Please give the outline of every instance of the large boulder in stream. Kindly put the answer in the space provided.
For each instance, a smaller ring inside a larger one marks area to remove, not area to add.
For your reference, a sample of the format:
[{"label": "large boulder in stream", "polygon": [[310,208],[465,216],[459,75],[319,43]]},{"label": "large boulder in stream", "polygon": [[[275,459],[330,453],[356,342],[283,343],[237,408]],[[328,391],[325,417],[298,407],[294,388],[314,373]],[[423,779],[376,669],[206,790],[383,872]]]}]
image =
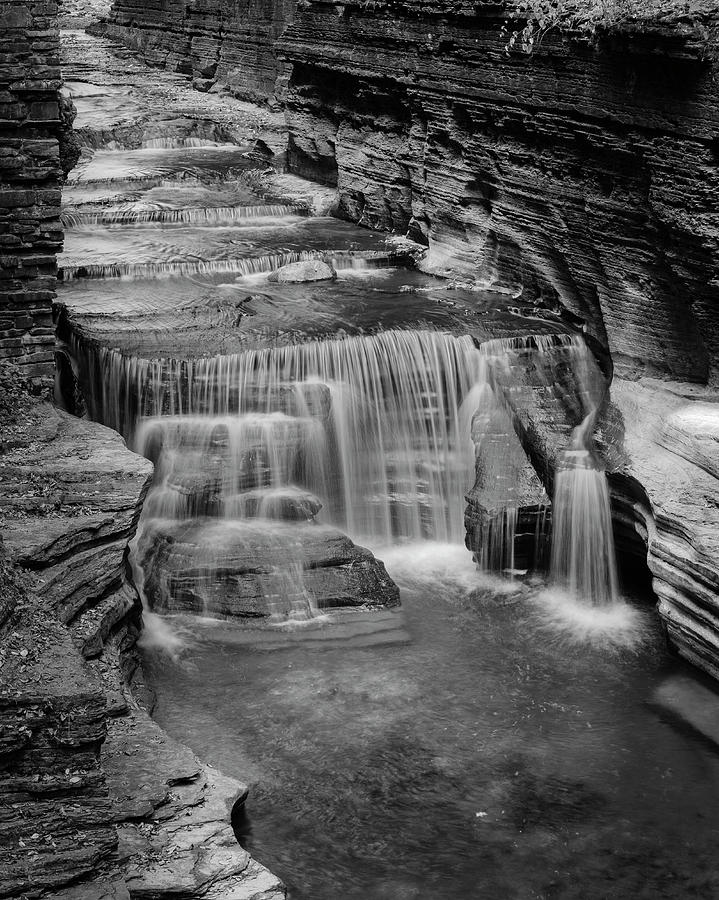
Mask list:
[{"label": "large boulder in stream", "polygon": [[283,266],[270,274],[268,280],[272,282],[285,283],[298,283],[335,280],[337,276],[335,269],[328,263],[321,260],[305,260]]},{"label": "large boulder in stream", "polygon": [[399,605],[399,591],[387,574],[383,564],[369,551],[356,545],[345,535],[334,528],[313,523],[280,523],[246,520],[195,519],[177,522],[163,520],[149,523],[143,528],[138,547],[140,563],[145,573],[145,594],[153,610],[244,618],[279,618],[307,612],[311,606],[318,610],[368,605],[390,607]]}]

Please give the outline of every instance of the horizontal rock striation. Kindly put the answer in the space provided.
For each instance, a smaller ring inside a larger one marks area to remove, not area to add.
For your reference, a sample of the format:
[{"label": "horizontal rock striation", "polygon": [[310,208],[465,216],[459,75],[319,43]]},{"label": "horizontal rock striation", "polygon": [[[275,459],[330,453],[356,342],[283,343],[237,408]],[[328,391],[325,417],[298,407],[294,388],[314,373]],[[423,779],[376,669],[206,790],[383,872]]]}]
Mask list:
[{"label": "horizontal rock striation", "polygon": [[[719,679],[719,515],[716,498],[719,494],[719,407],[716,396],[674,385],[667,387],[654,381],[627,382],[618,378],[611,387],[611,406],[604,429],[604,438],[614,447],[610,473],[615,521],[633,528],[640,542],[647,544],[647,562],[659,602],[657,606],[671,644],[685,659]],[[624,545],[632,546],[629,536]]]},{"label": "horizontal rock striation", "polygon": [[293,66],[286,104],[291,170],[338,186],[343,214],[359,223],[419,235],[430,246],[427,263],[434,270],[517,292],[534,292],[562,308],[608,348],[619,370],[666,373],[689,380],[706,379],[710,357],[718,351],[719,298],[713,263],[719,244],[715,208],[719,182],[716,139],[719,109],[714,65],[704,60],[696,43],[670,28],[612,38],[596,48],[565,38],[547,38],[531,58],[505,54],[500,30],[507,12],[496,5],[480,4],[308,0],[280,39],[280,51]]},{"label": "horizontal rock striation", "polygon": [[275,43],[284,26],[292,18],[296,0],[272,0],[268,3],[257,0],[213,0],[199,4],[183,0],[152,0],[148,3],[135,0],[119,0],[113,6],[108,22],[90,29],[120,40],[138,50],[146,62],[192,76],[196,87],[206,90],[216,84],[223,85],[235,96],[255,101],[273,100],[283,94],[288,67],[277,58]]},{"label": "horizontal rock striation", "polygon": [[261,520],[204,520],[149,522],[142,531],[138,547],[139,562],[146,574],[144,588],[149,602],[155,611],[187,612],[249,619],[291,615],[294,610],[312,608],[321,610],[368,605],[392,607],[399,604],[399,590],[389,577],[383,565],[369,551],[357,546],[337,529],[315,523],[275,525],[270,529]]},{"label": "horizontal rock striation", "polygon": [[127,555],[152,473],[152,464],[128,450],[115,431],[63,413],[27,393],[27,383],[10,368],[0,370],[0,895],[71,900],[141,896],[232,896],[242,900],[278,900],[286,894],[282,884],[238,846],[231,828],[232,804],[247,795],[244,786],[209,770],[189,752],[168,739],[131,698],[126,685],[138,663],[132,650],[139,631],[139,598],[127,578]]},{"label": "horizontal rock striation", "polygon": [[55,254],[63,247],[60,220],[61,187],[65,172],[75,161],[73,141],[68,137],[72,121],[72,111],[58,94],[61,83],[57,23],[57,4],[51,1],[23,2],[3,1],[0,37],[0,132],[2,139],[0,150],[0,361],[13,360],[34,378],[46,378],[52,374],[54,340],[51,315],[51,305],[55,288]]}]

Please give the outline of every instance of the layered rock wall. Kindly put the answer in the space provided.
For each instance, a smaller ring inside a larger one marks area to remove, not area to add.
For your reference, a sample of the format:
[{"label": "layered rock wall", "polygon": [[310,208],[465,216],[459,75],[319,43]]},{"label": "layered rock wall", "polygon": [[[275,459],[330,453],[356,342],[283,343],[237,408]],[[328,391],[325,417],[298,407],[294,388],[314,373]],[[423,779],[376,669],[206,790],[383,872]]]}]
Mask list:
[{"label": "layered rock wall", "polygon": [[55,286],[55,255],[62,247],[62,231],[59,218],[63,169],[61,146],[68,126],[67,113],[60,99],[59,41],[57,27],[57,4],[51,0],[28,2],[0,0],[0,130],[2,145],[0,149],[0,360],[14,360],[30,377],[43,378],[52,374],[54,342],[51,309]]},{"label": "layered rock wall", "polygon": [[110,37],[116,37],[138,50],[147,62],[192,76],[196,87],[207,89],[219,82],[237,96],[262,102],[282,95],[288,68],[276,56],[275,43],[280,33],[294,13],[295,0],[232,0],[225,2],[217,0],[116,0],[108,22],[99,29]]},{"label": "layered rock wall", "polygon": [[500,5],[406,0],[379,2],[311,0],[302,4],[280,41],[280,50],[293,66],[287,102],[290,166],[295,172],[338,185],[343,214],[367,225],[421,235],[429,245],[428,266],[512,291],[536,292],[585,323],[589,333],[603,341],[620,370],[667,373],[690,380],[706,379],[711,356],[719,351],[719,296],[713,261],[719,248],[717,227],[719,91],[714,65],[701,58],[701,50],[676,28],[625,36],[595,48],[569,39],[548,38],[532,57],[505,54],[500,30],[507,12]]}]

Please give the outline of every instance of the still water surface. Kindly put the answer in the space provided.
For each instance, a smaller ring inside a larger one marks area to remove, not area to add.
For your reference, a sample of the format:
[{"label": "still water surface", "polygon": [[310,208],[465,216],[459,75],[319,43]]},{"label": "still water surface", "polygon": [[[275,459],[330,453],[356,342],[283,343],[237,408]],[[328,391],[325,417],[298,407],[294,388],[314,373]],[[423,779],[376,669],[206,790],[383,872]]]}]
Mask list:
[{"label": "still water surface", "polygon": [[447,900],[557,898],[709,898],[719,896],[719,760],[715,748],[669,717],[658,702],[656,691],[687,672],[667,656],[655,616],[649,605],[624,609],[609,632],[615,639],[585,637],[592,629],[585,620],[574,629],[531,588],[481,581],[463,548],[428,545],[380,554],[403,590],[402,622],[410,641],[387,646],[308,641],[269,651],[228,641],[233,626],[195,623],[180,631],[185,649],[174,660],[148,649],[148,672],[158,696],[157,721],[211,764],[252,784],[247,820],[241,826],[243,844],[287,883],[293,900]]}]

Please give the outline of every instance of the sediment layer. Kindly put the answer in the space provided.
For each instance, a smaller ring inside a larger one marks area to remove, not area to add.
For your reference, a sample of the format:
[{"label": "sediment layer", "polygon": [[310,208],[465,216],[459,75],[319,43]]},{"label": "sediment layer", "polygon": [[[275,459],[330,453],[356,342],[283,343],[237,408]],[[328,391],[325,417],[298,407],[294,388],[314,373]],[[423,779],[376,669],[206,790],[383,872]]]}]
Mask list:
[{"label": "sediment layer", "polygon": [[62,228],[60,222],[61,187],[65,173],[78,158],[71,138],[72,108],[59,95],[61,80],[58,51],[57,3],[39,0],[31,3],[4,2],[2,9],[2,32],[0,36],[0,130],[2,134],[2,151],[0,155],[0,361],[12,360],[34,379],[47,379],[52,375],[54,342],[51,313],[55,287],[55,254],[62,248]]},{"label": "sediment layer", "polygon": [[357,222],[422,236],[429,246],[427,263],[435,271],[462,276],[516,292],[537,293],[577,318],[609,349],[619,370],[669,373],[674,377],[702,381],[717,350],[717,287],[712,269],[719,236],[714,212],[717,183],[716,131],[719,106],[714,68],[687,29],[665,27],[614,37],[594,46],[568,38],[547,38],[531,57],[506,54],[500,31],[508,12],[495,5],[476,4],[313,0],[302,4],[280,40],[280,51],[293,66],[286,103],[290,164],[294,171],[338,185],[342,213]]},{"label": "sediment layer", "polygon": [[294,12],[295,0],[273,0],[269,3],[259,3],[254,0],[234,0],[230,4],[218,0],[198,6],[185,0],[146,3],[135,0],[124,0],[114,4],[108,22],[92,31],[120,39],[138,51],[147,63],[192,76],[194,85],[205,91],[216,86],[226,88],[235,96],[256,101],[274,100],[283,94],[288,67],[276,56],[276,40]]}]

